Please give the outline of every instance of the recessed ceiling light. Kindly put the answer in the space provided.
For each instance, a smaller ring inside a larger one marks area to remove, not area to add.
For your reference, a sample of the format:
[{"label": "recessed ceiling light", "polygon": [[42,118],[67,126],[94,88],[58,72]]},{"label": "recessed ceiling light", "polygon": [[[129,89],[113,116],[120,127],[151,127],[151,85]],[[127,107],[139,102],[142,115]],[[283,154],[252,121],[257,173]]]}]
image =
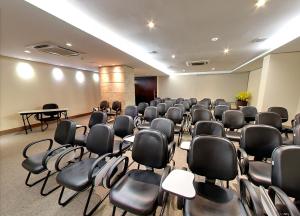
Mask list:
[{"label": "recessed ceiling light", "polygon": [[172,57],[174,60],[176,56],[175,55],[174,53],[171,57]]},{"label": "recessed ceiling light", "polygon": [[216,69],[214,67],[210,69],[214,71]]},{"label": "recessed ceiling light", "polygon": [[152,21],[148,21],[147,26],[151,29],[153,29],[155,27],[155,23],[151,20]]},{"label": "recessed ceiling light", "polygon": [[266,3],[268,0],[257,0],[256,4],[254,5],[258,8],[263,7]]},{"label": "recessed ceiling light", "polygon": [[32,52],[28,50],[25,50],[24,52],[29,54],[30,53]]},{"label": "recessed ceiling light", "polygon": [[148,53],[152,54],[157,54],[158,52],[154,50]]},{"label": "recessed ceiling light", "polygon": [[225,50],[224,48],[224,54],[228,54],[230,50],[228,49],[230,48],[226,48]]},{"label": "recessed ceiling light", "polygon": [[214,37],[210,39],[212,40],[211,41],[215,42],[219,40],[219,38],[218,37]]},{"label": "recessed ceiling light", "polygon": [[71,43],[67,42],[66,45],[67,46],[71,47],[73,45]]}]

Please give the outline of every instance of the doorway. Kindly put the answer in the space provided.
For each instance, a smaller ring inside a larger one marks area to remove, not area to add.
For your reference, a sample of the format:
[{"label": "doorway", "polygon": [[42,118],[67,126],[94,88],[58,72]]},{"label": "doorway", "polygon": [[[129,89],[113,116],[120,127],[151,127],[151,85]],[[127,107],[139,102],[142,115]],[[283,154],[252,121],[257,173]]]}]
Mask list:
[{"label": "doorway", "polygon": [[148,103],[156,97],[157,97],[157,78],[156,76],[153,76],[149,77],[135,77],[135,98],[136,104],[140,103],[141,102],[146,102]]}]

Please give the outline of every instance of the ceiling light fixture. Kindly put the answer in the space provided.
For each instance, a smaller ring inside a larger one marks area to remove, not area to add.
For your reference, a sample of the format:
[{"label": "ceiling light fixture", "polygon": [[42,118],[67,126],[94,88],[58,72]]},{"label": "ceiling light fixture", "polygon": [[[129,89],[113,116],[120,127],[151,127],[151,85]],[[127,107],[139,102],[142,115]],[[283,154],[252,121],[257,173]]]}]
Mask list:
[{"label": "ceiling light fixture", "polygon": [[176,56],[175,55],[174,53],[171,57],[172,57],[174,60]]},{"label": "ceiling light fixture", "polygon": [[257,0],[256,4],[254,5],[258,8],[265,6],[265,5],[268,0]]},{"label": "ceiling light fixture", "polygon": [[26,50],[23,52],[30,54],[31,52],[32,51]]},{"label": "ceiling light fixture", "polygon": [[147,26],[151,29],[153,29],[155,27],[155,23],[151,20],[152,21],[148,21]]},{"label": "ceiling light fixture", "polygon": [[52,73],[53,78],[57,81],[59,81],[63,80],[64,76],[64,75],[61,69],[59,68],[53,68]]},{"label": "ceiling light fixture", "polygon": [[[145,47],[143,47],[113,31],[102,23],[93,17],[86,13],[78,6],[72,1],[64,1],[42,0],[44,1],[36,0],[27,0],[25,1],[41,9],[85,32],[103,41],[137,59],[170,76],[175,71],[168,68],[168,65],[158,60],[154,59],[153,55],[151,55]],[[68,7],[68,10],[64,9]]]},{"label": "ceiling light fixture", "polygon": [[67,46],[71,47],[73,45],[71,43],[67,42],[66,45]]},{"label": "ceiling light fixture", "polygon": [[228,49],[230,48],[226,48],[225,50],[224,48],[224,54],[228,54],[230,50]]},{"label": "ceiling light fixture", "polygon": [[218,37],[214,37],[210,39],[212,40],[211,41],[215,42],[219,40],[219,38]]}]

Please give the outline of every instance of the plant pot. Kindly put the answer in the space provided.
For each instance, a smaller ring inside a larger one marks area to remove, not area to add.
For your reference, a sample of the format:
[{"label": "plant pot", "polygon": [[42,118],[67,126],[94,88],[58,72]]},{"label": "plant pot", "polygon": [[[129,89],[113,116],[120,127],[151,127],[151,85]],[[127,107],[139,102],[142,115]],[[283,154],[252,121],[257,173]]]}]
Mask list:
[{"label": "plant pot", "polygon": [[246,101],[237,100],[236,103],[237,108],[240,108],[240,106],[247,106],[248,102]]}]

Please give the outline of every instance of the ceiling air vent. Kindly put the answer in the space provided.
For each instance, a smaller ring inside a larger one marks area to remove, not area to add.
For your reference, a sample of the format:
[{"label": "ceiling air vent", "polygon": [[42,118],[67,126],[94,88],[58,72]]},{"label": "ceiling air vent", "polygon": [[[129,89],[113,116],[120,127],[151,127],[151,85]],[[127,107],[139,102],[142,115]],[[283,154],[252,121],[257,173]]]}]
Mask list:
[{"label": "ceiling air vent", "polygon": [[63,47],[52,43],[46,42],[47,43],[34,44],[36,45],[29,46],[29,48],[34,49],[40,52],[56,55],[63,56],[77,56],[81,54],[80,52],[75,51],[68,48]]},{"label": "ceiling air vent", "polygon": [[196,61],[186,61],[186,65],[189,66],[200,66],[207,65],[209,62],[209,60],[200,60]]}]

